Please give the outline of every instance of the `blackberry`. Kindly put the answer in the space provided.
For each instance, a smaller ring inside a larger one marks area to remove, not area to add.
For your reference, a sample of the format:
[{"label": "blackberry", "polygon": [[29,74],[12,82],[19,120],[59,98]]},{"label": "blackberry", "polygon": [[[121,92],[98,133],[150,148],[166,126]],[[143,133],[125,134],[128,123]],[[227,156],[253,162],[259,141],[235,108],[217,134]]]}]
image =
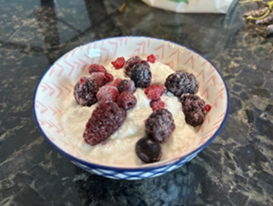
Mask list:
[{"label": "blackberry", "polygon": [[90,119],[87,122],[85,130],[83,134],[83,137],[86,143],[92,145],[92,146],[100,143],[107,139],[110,135],[114,133],[124,122],[127,114],[125,110],[121,108],[114,102],[108,102],[106,103],[104,102],[99,104],[93,112]]},{"label": "blackberry", "polygon": [[137,64],[135,65],[134,65],[131,71],[131,78],[134,82],[136,87],[144,88],[148,87],[151,83],[152,74],[151,73],[150,68],[143,64]]},{"label": "blackberry", "polygon": [[190,94],[194,94],[198,92],[198,89],[199,85],[194,75],[187,72],[179,71],[176,72],[168,76],[165,82],[165,86],[167,89],[169,91],[175,95],[175,96],[179,97],[183,94],[190,93]]},{"label": "blackberry", "polygon": [[96,103],[97,101],[96,95],[99,89],[99,85],[93,80],[89,77],[83,77],[75,84],[74,89],[74,94],[73,92],[76,101],[79,105],[86,106],[90,106]]},{"label": "blackberry", "polygon": [[171,135],[175,128],[175,126],[173,118],[171,113],[166,109],[159,109],[155,111],[150,115],[145,124],[145,130],[147,135],[152,138],[159,142],[165,142]]},{"label": "blackberry", "polygon": [[142,137],[144,138],[139,139],[135,147],[135,151],[137,155],[143,162],[148,163],[155,162],[160,160],[162,155],[162,150],[161,146],[158,142],[151,138],[147,137]]},{"label": "blackberry", "polygon": [[131,80],[126,79],[122,80],[119,82],[117,87],[120,93],[121,93],[125,91],[130,93],[134,93],[134,92],[136,88],[135,87],[135,83]]},{"label": "blackberry", "polygon": [[205,118],[205,113],[206,115],[205,108],[205,102],[199,96],[192,94],[183,94],[180,99],[180,100],[182,104],[182,109],[184,113],[186,122],[192,126],[195,127],[200,125],[204,122]]},{"label": "blackberry", "polygon": [[138,56],[136,56],[129,58],[125,63],[124,67],[125,73],[129,76],[130,76],[132,67],[137,64],[140,64],[141,63],[149,67],[150,69],[150,66],[147,61],[143,60]]}]

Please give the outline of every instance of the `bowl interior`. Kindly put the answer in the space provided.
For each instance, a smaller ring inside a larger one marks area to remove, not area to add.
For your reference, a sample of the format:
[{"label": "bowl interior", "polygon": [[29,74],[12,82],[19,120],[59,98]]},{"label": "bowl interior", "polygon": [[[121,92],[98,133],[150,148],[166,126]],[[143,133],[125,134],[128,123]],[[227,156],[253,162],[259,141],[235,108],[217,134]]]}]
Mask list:
[{"label": "bowl interior", "polygon": [[[73,90],[74,84],[81,76],[88,75],[88,65],[94,63],[105,64],[114,59],[121,56],[128,58],[135,55],[146,56],[150,54],[154,54],[159,62],[169,65],[172,69],[183,70],[194,74],[199,82],[199,93],[206,102],[213,107],[206,117],[205,121],[198,131],[191,144],[187,145],[185,150],[177,157],[174,159],[152,164],[155,165],[164,165],[174,161],[199,149],[211,139],[218,131],[227,115],[228,105],[228,92],[224,81],[219,73],[208,61],[198,54],[182,46],[168,41],[145,37],[120,37],[102,40],[90,43],[76,48],[64,55],[54,63],[44,75],[37,87],[34,100],[34,115],[37,121],[38,126],[47,140],[63,152],[69,156],[84,161],[89,162],[84,155],[80,152],[67,140],[63,134],[59,124],[60,110],[60,106],[62,102]],[[149,165],[143,165],[142,167],[149,167]],[[139,167],[137,166],[131,166],[130,168]],[[100,164],[95,161],[91,163]],[[116,167],[120,167],[117,165],[110,165]]]}]

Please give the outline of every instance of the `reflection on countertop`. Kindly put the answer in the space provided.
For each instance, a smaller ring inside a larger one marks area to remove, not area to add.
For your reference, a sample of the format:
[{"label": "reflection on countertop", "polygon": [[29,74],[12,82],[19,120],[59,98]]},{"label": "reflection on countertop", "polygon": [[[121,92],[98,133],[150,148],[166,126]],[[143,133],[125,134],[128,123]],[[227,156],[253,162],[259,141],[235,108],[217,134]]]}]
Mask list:
[{"label": "reflection on countertop", "polygon": [[[266,26],[257,26],[251,22],[246,22],[241,15],[247,11],[258,8],[259,3],[234,4],[227,15],[213,14],[180,14],[149,7],[139,0],[128,0],[125,12],[121,13],[107,1],[85,0],[72,1],[50,0],[20,0],[16,1],[0,0],[0,156],[0,205],[196,205],[229,205],[268,206],[273,205],[273,115],[273,74],[272,65],[273,55],[272,36],[267,33]],[[205,57],[221,72],[230,90],[230,115],[222,132],[211,144],[189,163],[179,169],[165,175],[151,179],[136,181],[117,181],[90,174],[71,164],[69,160],[58,153],[43,139],[33,120],[32,103],[35,88],[45,71],[61,56],[75,47],[96,40],[109,37],[129,35],[148,36],[170,40],[191,48]]]}]

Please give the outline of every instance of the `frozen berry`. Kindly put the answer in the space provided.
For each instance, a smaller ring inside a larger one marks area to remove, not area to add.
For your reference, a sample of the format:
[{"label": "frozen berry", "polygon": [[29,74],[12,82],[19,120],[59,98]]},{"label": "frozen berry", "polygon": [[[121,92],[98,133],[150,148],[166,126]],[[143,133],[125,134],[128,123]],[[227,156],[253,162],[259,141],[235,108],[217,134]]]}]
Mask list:
[{"label": "frozen berry", "polygon": [[88,69],[89,73],[92,74],[94,72],[101,72],[105,73],[106,71],[105,67],[101,65],[97,64],[91,64]]},{"label": "frozen berry", "polygon": [[134,65],[131,71],[131,78],[134,82],[136,87],[144,88],[148,87],[151,83],[152,74],[151,73],[150,68],[143,64],[137,64],[135,65]]},{"label": "frozen berry", "polygon": [[139,56],[135,56],[130,58],[125,62],[124,69],[125,69],[125,73],[129,76],[130,76],[131,70],[132,67],[136,64],[140,64],[142,60]]},{"label": "frozen berry", "polygon": [[175,126],[172,114],[166,109],[160,109],[153,112],[146,121],[145,126],[145,130],[147,135],[152,138],[159,142],[165,142],[171,135],[175,128]]},{"label": "frozen berry", "polygon": [[117,78],[113,83],[113,86],[117,87],[120,81],[122,81],[122,79],[121,78]]},{"label": "frozen berry", "polygon": [[190,93],[190,94],[194,94],[198,92],[198,89],[199,85],[194,75],[187,72],[179,71],[176,72],[168,76],[165,83],[165,88],[166,86],[167,90],[174,94],[175,96],[179,97],[183,94]]},{"label": "frozen berry", "polygon": [[107,80],[107,82],[110,82],[114,80],[114,78],[112,74],[106,72],[105,75],[105,76]]},{"label": "frozen berry", "polygon": [[160,99],[156,99],[158,100],[152,100],[150,103],[150,105],[153,111],[160,109],[163,109],[165,105],[165,103]]},{"label": "frozen berry", "polygon": [[156,100],[160,98],[160,97],[165,91],[164,87],[161,85],[151,85],[145,89],[144,92],[147,96],[148,98],[152,100]]},{"label": "frozen berry", "polygon": [[127,92],[122,92],[119,96],[117,102],[118,105],[126,110],[132,109],[135,105],[136,105],[137,101],[136,97],[131,93]]},{"label": "frozen berry", "polygon": [[152,54],[148,56],[147,57],[147,61],[153,63],[155,63],[156,57]]},{"label": "frozen berry", "polygon": [[125,61],[124,57],[120,57],[118,58],[114,61],[111,62],[111,63],[115,68],[116,69],[120,69],[124,66],[125,62]]},{"label": "frozen berry", "polygon": [[95,81],[98,86],[100,87],[104,85],[108,82],[106,78],[104,73],[100,72],[95,72],[91,74],[90,77],[93,81]]},{"label": "frozen berry", "polygon": [[103,103],[105,102],[101,103],[96,107],[86,125],[85,132],[84,130],[83,137],[84,139],[87,144],[94,145],[98,144],[104,141],[120,127],[124,122],[126,118],[126,111],[118,106],[115,102],[111,102]]},{"label": "frozen berry", "polygon": [[137,155],[143,162],[148,163],[156,162],[160,160],[162,155],[162,149],[160,143],[151,138],[147,137],[143,137],[137,141],[135,148],[135,151]]},{"label": "frozen berry", "polygon": [[76,101],[79,105],[86,106],[90,106],[96,103],[97,101],[96,95],[99,89],[99,87],[94,80],[93,80],[89,77],[83,77],[75,84],[74,88],[74,92],[73,93]]},{"label": "frozen berry", "polygon": [[208,104],[204,106],[205,111],[208,112],[211,110],[211,105]]},{"label": "frozen berry", "polygon": [[98,91],[96,96],[99,102],[116,102],[118,98],[119,94],[118,89],[115,87],[110,85],[106,85],[102,87],[98,90]]},{"label": "frozen berry", "polygon": [[135,89],[135,84],[132,80],[126,79],[122,80],[121,80],[118,85],[117,87],[120,93],[122,93],[124,91],[131,93],[135,93],[134,92],[136,88]]},{"label": "frozen berry", "polygon": [[192,126],[195,127],[200,125],[204,122],[205,116],[205,107],[204,109],[205,104],[204,100],[202,100],[199,96],[192,94],[183,94],[180,99],[180,100],[182,104],[182,109],[184,113],[186,122]]}]

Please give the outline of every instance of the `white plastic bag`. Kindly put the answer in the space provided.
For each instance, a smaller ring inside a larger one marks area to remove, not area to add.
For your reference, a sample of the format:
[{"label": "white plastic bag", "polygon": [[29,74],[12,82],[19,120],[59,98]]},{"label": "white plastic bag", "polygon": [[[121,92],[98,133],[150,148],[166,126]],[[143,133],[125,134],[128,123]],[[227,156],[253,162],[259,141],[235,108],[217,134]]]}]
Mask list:
[{"label": "white plastic bag", "polygon": [[232,2],[232,0],[141,0],[150,6],[172,11],[179,13],[226,13],[229,7]]}]

